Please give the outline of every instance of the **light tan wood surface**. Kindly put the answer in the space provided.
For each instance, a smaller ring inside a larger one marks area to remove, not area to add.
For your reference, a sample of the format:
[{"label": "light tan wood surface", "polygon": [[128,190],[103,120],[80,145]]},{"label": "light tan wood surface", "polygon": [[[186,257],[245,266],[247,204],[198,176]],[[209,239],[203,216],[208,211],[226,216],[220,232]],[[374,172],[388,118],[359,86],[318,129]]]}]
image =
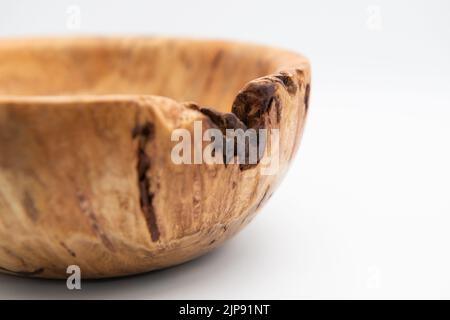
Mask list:
[{"label": "light tan wood surface", "polygon": [[[270,197],[284,175],[298,148],[307,111],[310,87],[310,68],[307,59],[295,53],[268,47],[233,42],[160,38],[78,38],[74,39],[42,39],[0,40],[0,271],[20,275],[53,278],[65,278],[67,265],[80,265],[83,278],[101,278],[134,274],[175,265],[197,257],[218,246],[246,225]],[[276,175],[261,175],[260,164],[252,166],[215,164],[176,165],[171,159],[171,150],[176,143],[170,140],[174,129],[185,128],[193,134],[195,120],[202,121],[203,129],[252,128],[280,129],[279,169]]]}]

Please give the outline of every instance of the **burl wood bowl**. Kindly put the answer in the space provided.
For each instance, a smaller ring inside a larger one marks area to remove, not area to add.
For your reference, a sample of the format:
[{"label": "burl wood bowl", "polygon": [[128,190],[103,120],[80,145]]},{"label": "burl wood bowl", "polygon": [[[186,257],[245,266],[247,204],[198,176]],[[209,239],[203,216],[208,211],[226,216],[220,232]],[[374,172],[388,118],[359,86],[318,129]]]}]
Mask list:
[{"label": "burl wood bowl", "polygon": [[[82,278],[101,278],[135,274],[179,264],[201,255],[220,245],[247,224],[270,197],[292,161],[300,141],[307,111],[310,85],[310,69],[308,61],[301,55],[274,48],[231,42],[157,38],[79,38],[65,39],[0,40],[0,271],[11,274],[49,278],[65,278],[68,265],[79,265]],[[252,166],[233,164],[176,164],[170,159],[174,143],[170,138],[174,129],[185,128],[193,134],[194,121],[202,121],[203,129],[212,128],[223,130],[234,127],[280,129],[279,170],[274,174],[261,174],[261,162]]]}]

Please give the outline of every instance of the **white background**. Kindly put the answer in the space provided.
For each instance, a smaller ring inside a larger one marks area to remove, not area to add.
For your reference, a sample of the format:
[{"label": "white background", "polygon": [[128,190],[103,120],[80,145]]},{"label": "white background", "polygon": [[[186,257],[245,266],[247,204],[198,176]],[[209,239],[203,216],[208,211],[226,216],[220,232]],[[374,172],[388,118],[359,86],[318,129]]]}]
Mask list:
[{"label": "white background", "polygon": [[[285,181],[256,219],[242,232],[212,253],[189,263],[170,269],[122,279],[82,282],[82,291],[67,291],[64,281],[35,280],[0,275],[0,298],[127,298],[150,299],[365,298],[450,298],[450,1],[230,1],[32,1],[2,1],[0,5],[0,37],[65,34],[128,35],[174,35],[245,40],[283,47],[304,53],[312,61],[313,81],[308,122],[299,153]],[[69,18],[79,7],[80,14],[79,26]]]}]

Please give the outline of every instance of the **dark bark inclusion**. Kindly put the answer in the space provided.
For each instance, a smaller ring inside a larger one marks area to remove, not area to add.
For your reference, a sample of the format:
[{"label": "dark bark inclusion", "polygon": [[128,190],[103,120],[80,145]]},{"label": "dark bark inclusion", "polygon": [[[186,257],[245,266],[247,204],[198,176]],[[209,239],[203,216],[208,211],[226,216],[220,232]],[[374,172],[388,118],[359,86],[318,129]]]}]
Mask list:
[{"label": "dark bark inclusion", "polygon": [[[268,129],[268,126],[271,122],[271,118],[267,116],[275,107],[275,120],[278,125],[281,121],[282,107],[281,99],[277,91],[277,85],[280,85],[291,97],[295,95],[300,88],[300,84],[288,72],[281,72],[272,76],[261,78],[260,80],[250,82],[236,97],[233,103],[231,113],[225,113],[221,112],[205,107],[201,107],[193,103],[186,103],[185,106],[192,110],[198,111],[204,114],[211,126],[217,127],[225,134],[227,129],[240,129],[244,130],[251,129]],[[263,155],[259,150],[264,150],[266,141],[261,141],[259,135],[257,135],[256,147],[258,151],[257,154],[257,160],[255,164],[248,163],[249,154],[248,152],[249,146],[246,144],[245,157],[245,163],[239,166],[241,171],[253,168],[259,163]],[[236,151],[236,141],[234,141],[234,152],[230,154],[227,152],[223,152],[223,162],[226,167],[234,157],[239,156]],[[308,108],[309,90],[309,83],[305,89],[305,94],[304,101],[306,112]],[[227,146],[226,136],[221,146]],[[303,77],[302,71],[297,71],[299,76]]]},{"label": "dark bark inclusion", "polygon": [[133,138],[138,138],[137,161],[138,184],[140,196],[140,206],[146,221],[147,226],[149,230],[152,241],[159,241],[160,235],[153,203],[154,194],[150,190],[150,181],[148,174],[151,164],[150,158],[145,151],[146,144],[154,137],[154,125],[147,121],[145,124],[136,126],[133,130],[132,134]]},{"label": "dark bark inclusion", "polygon": [[305,91],[304,103],[305,107],[305,113],[308,112],[309,104],[310,87],[310,84],[307,84]]},{"label": "dark bark inclusion", "polygon": [[296,91],[297,93],[298,88],[297,84],[295,82],[289,74],[283,72],[279,73],[281,74],[275,75],[275,78],[279,79],[283,84],[286,89],[287,92],[291,95],[295,95]]},{"label": "dark bark inclusion", "polygon": [[[252,82],[236,96],[233,104],[231,113],[224,113],[213,110],[209,108],[192,105],[186,106],[191,109],[199,111],[208,117],[208,120],[225,134],[226,129],[239,129],[246,130],[251,128],[257,131],[260,129],[267,129],[267,122],[269,119],[265,115],[269,113],[274,106],[276,117],[276,122],[280,124],[282,104],[279,97],[276,92],[276,86],[278,82],[291,96],[299,90],[297,85],[289,74],[281,73],[271,78],[266,78],[259,82]],[[264,150],[266,141],[260,141],[258,134],[257,139],[256,146],[246,146],[245,163],[239,165],[242,171],[255,167],[259,162],[264,154],[259,150]],[[253,164],[248,163],[249,152],[248,151],[249,147],[256,147],[258,151],[257,163]],[[229,155],[224,151],[224,164],[227,165],[234,156],[238,156],[236,145],[236,141],[234,141],[234,153]],[[226,141],[222,145],[227,146]]]}]

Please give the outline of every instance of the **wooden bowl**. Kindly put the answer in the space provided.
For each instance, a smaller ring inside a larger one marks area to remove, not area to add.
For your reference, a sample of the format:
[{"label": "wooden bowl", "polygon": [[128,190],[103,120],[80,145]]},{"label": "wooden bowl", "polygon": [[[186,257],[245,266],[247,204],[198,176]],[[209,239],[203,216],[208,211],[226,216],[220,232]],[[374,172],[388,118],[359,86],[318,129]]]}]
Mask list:
[{"label": "wooden bowl", "polygon": [[[175,265],[197,257],[218,246],[245,226],[270,197],[291,162],[299,144],[307,111],[310,83],[310,69],[308,61],[300,55],[274,48],[231,42],[159,38],[85,38],[65,39],[0,40],[0,271],[18,275],[48,278],[64,278],[68,265],[79,265],[83,278],[101,278],[134,274]],[[171,157],[175,143],[171,138],[175,129],[183,128],[193,135],[195,121],[201,121],[202,129],[215,128],[222,130],[238,128],[279,129],[278,168],[275,174],[261,174],[262,160],[253,165],[227,164],[175,164]]]}]

